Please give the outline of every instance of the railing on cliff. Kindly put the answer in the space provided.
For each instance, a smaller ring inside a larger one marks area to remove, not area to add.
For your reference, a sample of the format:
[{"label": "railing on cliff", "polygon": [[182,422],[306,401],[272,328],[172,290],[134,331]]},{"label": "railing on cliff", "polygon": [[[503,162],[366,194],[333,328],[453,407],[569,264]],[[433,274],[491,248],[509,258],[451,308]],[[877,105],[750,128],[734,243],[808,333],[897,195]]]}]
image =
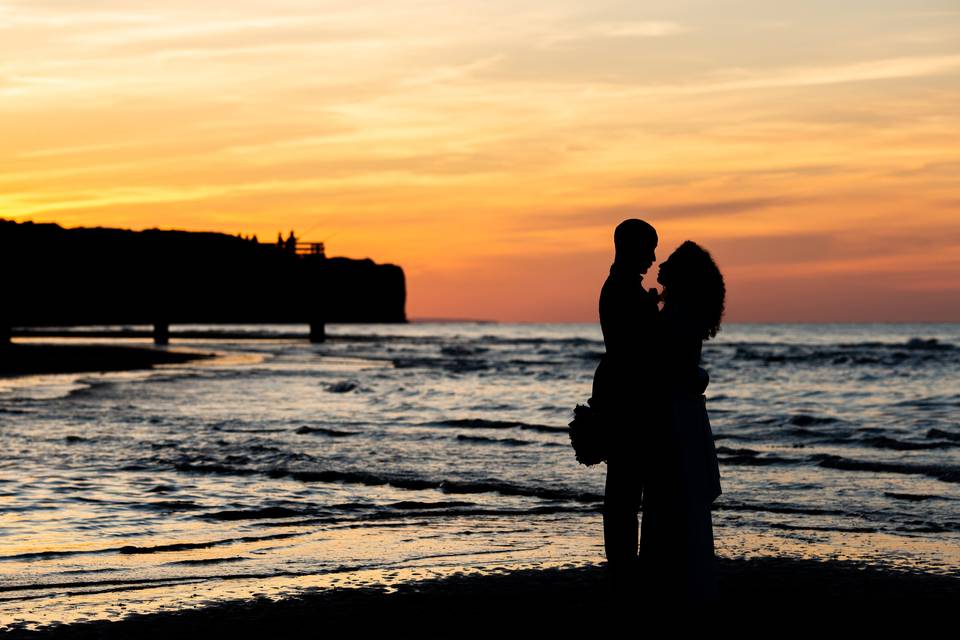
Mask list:
[{"label": "railing on cliff", "polygon": [[296,242],[294,251],[296,255],[308,255],[325,257],[325,250],[324,243],[320,242]]}]

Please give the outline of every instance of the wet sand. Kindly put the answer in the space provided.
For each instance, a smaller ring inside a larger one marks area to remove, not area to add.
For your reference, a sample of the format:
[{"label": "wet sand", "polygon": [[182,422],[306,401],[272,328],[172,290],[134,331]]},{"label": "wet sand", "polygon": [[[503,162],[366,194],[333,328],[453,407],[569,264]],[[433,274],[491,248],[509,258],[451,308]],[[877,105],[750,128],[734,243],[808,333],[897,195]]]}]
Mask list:
[{"label": "wet sand", "polygon": [[210,354],[170,350],[162,348],[102,345],[26,344],[15,343],[0,347],[0,376],[8,376],[132,370],[145,369],[164,364],[180,364],[199,359],[214,357]]},{"label": "wet sand", "polygon": [[[527,629],[567,630],[619,615],[639,625],[655,615],[635,596],[616,606],[606,580],[605,566],[591,566],[583,568],[535,570],[453,576],[445,579],[403,584],[393,589],[373,587],[324,590],[277,602],[264,598],[184,611],[131,616],[116,622],[91,621],[33,631],[11,630],[15,637],[48,638],[243,638],[314,637],[349,625],[357,631],[407,627],[428,634]],[[850,562],[764,558],[747,560],[720,560],[721,601],[711,608],[719,614],[744,615],[750,622],[767,613],[784,614],[804,625],[813,621],[805,617],[830,611],[842,614],[870,613],[865,624],[879,624],[920,607],[947,614],[960,604],[960,577],[901,572]],[[703,611],[703,607],[685,605],[686,611]]]}]

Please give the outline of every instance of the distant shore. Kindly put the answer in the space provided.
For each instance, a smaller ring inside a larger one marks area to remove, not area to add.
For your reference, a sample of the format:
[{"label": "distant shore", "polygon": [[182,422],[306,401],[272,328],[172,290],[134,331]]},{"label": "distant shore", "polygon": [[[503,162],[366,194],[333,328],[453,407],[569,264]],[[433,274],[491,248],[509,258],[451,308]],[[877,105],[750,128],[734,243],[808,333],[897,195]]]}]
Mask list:
[{"label": "distant shore", "polygon": [[[81,339],[85,338],[108,339],[145,339],[152,340],[154,336],[152,329],[125,328],[121,329],[85,329],[15,329],[12,334],[14,338],[70,338]],[[227,329],[203,329],[201,330],[175,330],[170,333],[170,340],[182,339],[247,340],[305,339],[309,337],[309,330],[278,332],[256,331],[242,331]]]},{"label": "distant shore", "polygon": [[[18,637],[57,638],[261,638],[312,637],[344,626],[357,631],[414,628],[428,636],[459,634],[465,630],[506,631],[522,629],[553,630],[602,626],[622,614],[640,630],[658,617],[637,597],[629,597],[621,610],[613,610],[604,566],[600,566],[463,575],[438,580],[402,584],[391,592],[381,588],[333,589],[275,602],[267,598],[216,605],[205,608],[131,616],[118,622],[90,621],[30,632],[12,631]],[[946,613],[960,602],[960,579],[950,576],[901,572],[852,562],[766,558],[743,560],[720,559],[721,601],[712,608],[754,622],[759,615],[772,612],[816,619],[827,609],[850,616],[872,611],[862,622],[880,624],[888,614],[907,613],[916,604]],[[696,614],[704,608],[676,601],[677,610]]]},{"label": "distant shore", "polygon": [[156,365],[185,363],[195,360],[213,357],[212,354],[171,350],[147,347],[104,345],[26,344],[15,343],[0,347],[0,377],[29,375],[148,369]]}]

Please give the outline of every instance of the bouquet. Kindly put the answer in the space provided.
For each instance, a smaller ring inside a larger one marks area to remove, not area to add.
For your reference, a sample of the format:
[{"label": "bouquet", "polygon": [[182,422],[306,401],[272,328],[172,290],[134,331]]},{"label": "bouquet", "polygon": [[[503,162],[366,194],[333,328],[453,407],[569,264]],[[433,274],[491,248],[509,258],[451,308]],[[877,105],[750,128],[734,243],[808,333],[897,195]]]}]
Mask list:
[{"label": "bouquet", "polygon": [[577,461],[581,464],[591,466],[606,461],[608,455],[607,446],[606,429],[597,411],[591,404],[591,398],[585,405],[577,404],[574,409],[574,419],[568,424],[568,432]]}]

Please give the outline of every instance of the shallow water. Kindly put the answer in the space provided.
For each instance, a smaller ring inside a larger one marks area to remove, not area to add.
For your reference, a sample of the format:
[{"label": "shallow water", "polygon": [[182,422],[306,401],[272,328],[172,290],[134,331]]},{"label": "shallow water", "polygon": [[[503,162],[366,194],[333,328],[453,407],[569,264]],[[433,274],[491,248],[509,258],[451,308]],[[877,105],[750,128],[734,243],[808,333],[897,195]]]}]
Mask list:
[{"label": "shallow water", "polygon": [[[418,579],[461,571],[593,563],[603,561],[600,506],[605,468],[577,465],[565,430],[573,405],[586,400],[602,345],[598,325],[462,324],[332,325],[330,342],[315,346],[302,339],[213,341],[174,339],[174,347],[219,352],[218,359],[137,372],[0,379],[0,625],[24,619],[42,623],[121,617],[130,612],[189,607],[258,594],[276,598],[305,589]],[[728,557],[783,555],[829,559],[858,559],[902,569],[960,575],[960,325],[730,325],[704,347],[704,367],[711,372],[708,407],[721,463],[723,491],[712,513],[718,554]],[[249,327],[250,332],[288,334],[289,327]]]}]

